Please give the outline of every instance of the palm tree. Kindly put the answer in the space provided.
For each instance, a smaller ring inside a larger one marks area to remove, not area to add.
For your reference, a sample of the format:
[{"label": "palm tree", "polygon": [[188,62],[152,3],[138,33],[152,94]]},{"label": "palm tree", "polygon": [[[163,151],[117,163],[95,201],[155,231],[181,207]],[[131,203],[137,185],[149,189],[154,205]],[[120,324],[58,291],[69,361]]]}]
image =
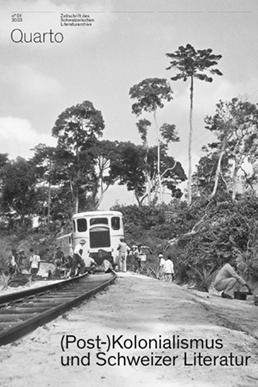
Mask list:
[{"label": "palm tree", "polygon": [[172,53],[168,53],[165,55],[173,60],[170,61],[170,65],[167,69],[177,68],[180,72],[170,79],[175,81],[179,79],[185,81],[190,77],[190,114],[189,119],[190,129],[189,134],[188,157],[189,161],[188,178],[188,205],[192,204],[191,203],[191,183],[192,169],[191,152],[192,144],[193,126],[192,122],[193,110],[193,98],[194,82],[194,78],[208,82],[212,82],[214,78],[212,78],[203,73],[207,71],[212,74],[223,75],[218,69],[210,68],[218,64],[218,60],[220,60],[222,56],[212,54],[212,49],[198,50],[197,51],[189,44],[187,44],[186,47],[180,46],[176,52]]}]

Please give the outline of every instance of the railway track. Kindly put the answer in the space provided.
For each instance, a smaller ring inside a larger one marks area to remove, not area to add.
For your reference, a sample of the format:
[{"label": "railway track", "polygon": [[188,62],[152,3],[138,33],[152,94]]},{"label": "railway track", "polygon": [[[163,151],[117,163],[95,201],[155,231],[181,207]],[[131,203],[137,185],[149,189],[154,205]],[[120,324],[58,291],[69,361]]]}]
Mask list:
[{"label": "railway track", "polygon": [[38,327],[52,320],[96,293],[102,290],[116,279],[116,275],[112,273],[100,274],[91,275],[85,274],[81,276],[59,282],[41,287],[28,289],[22,291],[0,296],[0,346],[10,343],[22,337]]}]

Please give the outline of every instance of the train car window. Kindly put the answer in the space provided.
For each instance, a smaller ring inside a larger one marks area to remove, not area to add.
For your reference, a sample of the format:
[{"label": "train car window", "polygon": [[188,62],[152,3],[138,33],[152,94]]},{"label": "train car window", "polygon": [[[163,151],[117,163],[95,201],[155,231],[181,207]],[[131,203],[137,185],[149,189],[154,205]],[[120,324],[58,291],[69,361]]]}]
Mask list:
[{"label": "train car window", "polygon": [[90,221],[90,225],[101,224],[108,224],[108,219],[106,218],[101,218],[97,217],[99,218],[91,218]]},{"label": "train car window", "polygon": [[113,230],[119,230],[120,228],[120,218],[118,217],[112,217],[111,220],[111,225]]},{"label": "train car window", "polygon": [[110,247],[110,234],[109,229],[102,227],[97,227],[91,230],[90,231],[90,247],[93,248],[105,248]]},{"label": "train car window", "polygon": [[82,219],[77,219],[77,231],[79,232],[83,232],[87,231],[87,220],[84,218],[80,218]]}]

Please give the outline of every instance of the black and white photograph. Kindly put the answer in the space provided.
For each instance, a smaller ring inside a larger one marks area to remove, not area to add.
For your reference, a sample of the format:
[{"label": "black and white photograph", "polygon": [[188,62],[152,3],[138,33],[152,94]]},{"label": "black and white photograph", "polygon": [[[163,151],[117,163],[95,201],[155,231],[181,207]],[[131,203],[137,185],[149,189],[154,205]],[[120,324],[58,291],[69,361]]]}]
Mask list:
[{"label": "black and white photograph", "polygon": [[258,0],[0,0],[0,87],[1,93],[0,118],[0,387],[132,387],[256,387],[258,383],[258,47]]}]

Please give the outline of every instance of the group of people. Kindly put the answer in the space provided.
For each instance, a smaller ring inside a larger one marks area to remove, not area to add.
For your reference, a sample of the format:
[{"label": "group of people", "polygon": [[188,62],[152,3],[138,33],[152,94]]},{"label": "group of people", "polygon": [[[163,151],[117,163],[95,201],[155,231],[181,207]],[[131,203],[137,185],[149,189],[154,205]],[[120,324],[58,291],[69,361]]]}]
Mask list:
[{"label": "group of people", "polygon": [[[74,277],[75,275],[79,275],[84,273],[86,272],[90,273],[94,273],[96,271],[105,272],[105,273],[113,271],[113,267],[109,260],[102,256],[103,260],[101,264],[102,265],[97,265],[96,261],[91,257],[89,256],[88,255],[84,261],[83,256],[83,250],[86,243],[86,239],[81,239],[77,245],[75,247],[73,253],[72,265],[70,273],[70,277]],[[98,253],[100,255],[100,259],[102,254],[101,249]]]},{"label": "group of people", "polygon": [[[102,249],[98,253],[100,258],[103,259],[101,265],[97,265],[96,261],[91,257],[87,255],[85,259],[85,254],[83,252],[86,242],[86,240],[82,238],[79,242],[75,247],[70,261],[68,262],[62,251],[60,247],[57,248],[53,261],[60,270],[66,266],[70,266],[70,272],[69,276],[71,277],[82,274],[86,271],[90,273],[94,273],[95,271],[99,271],[106,272],[113,271],[114,269],[110,261],[102,255]],[[120,241],[117,249],[118,255],[118,271],[125,272],[127,271],[127,257],[130,252],[136,260],[138,269],[142,268],[141,267],[141,257],[143,253],[140,244],[134,249],[131,249],[126,243],[124,238],[120,238]]]},{"label": "group of people", "polygon": [[[252,290],[248,283],[240,276],[237,272],[241,265],[241,261],[240,257],[231,256],[225,264],[221,268],[218,272],[215,278],[214,283],[214,287],[216,291],[220,292],[222,298],[231,299],[235,298],[235,293],[245,288],[251,295]],[[165,260],[163,254],[159,253],[159,279],[164,280],[168,282],[172,282],[174,274],[174,266],[170,255],[169,254]]]},{"label": "group of people", "polygon": [[171,282],[173,281],[174,271],[174,265],[172,259],[173,258],[169,255],[165,258],[167,259],[164,258],[162,253],[160,253],[159,256],[159,278],[160,280],[164,280],[167,282]]},{"label": "group of people", "polygon": [[131,248],[126,243],[124,238],[120,238],[120,242],[117,249],[118,251],[118,271],[125,272],[127,271],[127,258],[129,254],[134,260],[136,265],[136,270],[140,270],[142,265],[142,260],[145,256],[144,251],[143,253],[142,245],[140,244]]},{"label": "group of people", "polygon": [[[248,284],[237,272],[241,265],[241,261],[240,257],[231,256],[225,264],[221,268],[218,272],[215,278],[214,283],[214,287],[216,291],[220,292],[222,298],[231,299],[235,298],[235,293],[245,288],[251,295],[252,289]],[[159,253],[159,279],[164,280],[168,282],[172,282],[174,274],[174,266],[170,255],[169,254],[165,260],[163,254]]]},{"label": "group of people", "polygon": [[[125,242],[124,238],[121,238],[117,249],[119,253],[118,262],[118,271],[125,272],[127,271],[127,256],[130,255],[135,261],[136,265],[136,269],[141,270],[142,260],[145,255],[142,249],[142,245],[140,244],[131,248]],[[159,257],[159,279],[164,280],[168,282],[172,282],[174,274],[174,266],[171,255],[168,255],[165,260],[161,252],[158,257]]]},{"label": "group of people", "polygon": [[[70,269],[70,277],[87,272],[101,271],[106,272],[113,271],[113,267],[109,260],[104,257],[101,265],[98,266],[93,258],[88,256],[86,260],[83,259],[83,250],[86,243],[86,239],[81,239],[74,249],[73,256],[69,262],[65,259],[62,249],[58,246],[53,260],[57,268],[61,268],[69,263]],[[214,288],[221,293],[221,297],[230,299],[234,298],[234,293],[242,287],[246,287],[249,292],[251,292],[251,288],[243,278],[236,271],[240,264],[240,258],[231,257],[218,272],[214,282]],[[141,267],[141,258],[143,254],[141,244],[131,249],[126,243],[124,238],[121,238],[117,249],[119,254],[118,265],[118,270],[122,272],[127,272],[127,257],[129,253],[134,257],[139,270]],[[159,255],[159,279],[169,282],[173,282],[174,272],[174,265],[170,254],[164,259],[162,252]],[[16,249],[12,249],[9,258],[9,274],[12,276],[21,272],[24,266],[24,260],[27,258],[23,250],[16,251]],[[41,260],[38,251],[30,247],[29,254],[29,266],[31,275],[36,276],[39,270]]]},{"label": "group of people", "polygon": [[[84,259],[83,256],[83,252],[86,241],[85,239],[81,239],[74,249],[73,254],[71,268],[69,276],[72,277],[82,274],[86,272],[93,273],[96,271],[105,272],[109,272],[114,270],[112,265],[110,261],[102,255],[102,250],[99,250],[98,254],[102,261],[101,265],[97,265],[96,261],[92,257],[88,256]],[[122,272],[127,272],[127,258],[128,254],[131,250],[129,246],[125,242],[124,238],[120,238],[120,242],[117,249],[119,258],[118,261],[118,270]],[[63,260],[62,252],[59,248],[59,253],[57,252],[55,256],[55,262],[58,266],[58,262]],[[140,244],[138,247],[138,256],[140,253]],[[140,260],[140,258],[137,259]],[[139,265],[140,268],[140,262]]]},{"label": "group of people", "polygon": [[[9,266],[9,272],[10,276],[13,276],[22,273],[22,270],[26,268],[25,260],[27,259],[24,250],[20,250],[17,252],[15,248],[13,248],[10,255],[8,260]],[[38,251],[34,251],[34,249],[30,247],[29,254],[29,268],[32,275],[33,276],[34,276],[38,273],[40,266],[40,257],[38,253]]]},{"label": "group of people", "polygon": [[[125,242],[124,238],[121,238],[118,247],[119,254],[118,263],[118,270],[122,272],[126,272],[127,268],[127,256],[130,255],[135,261],[136,266],[136,270],[140,270],[142,265],[142,260],[145,255],[142,249],[142,245],[140,244],[131,248]],[[158,257],[159,257],[159,279],[164,280],[168,282],[172,282],[174,274],[174,266],[171,255],[168,255],[165,260],[161,252]]]}]

